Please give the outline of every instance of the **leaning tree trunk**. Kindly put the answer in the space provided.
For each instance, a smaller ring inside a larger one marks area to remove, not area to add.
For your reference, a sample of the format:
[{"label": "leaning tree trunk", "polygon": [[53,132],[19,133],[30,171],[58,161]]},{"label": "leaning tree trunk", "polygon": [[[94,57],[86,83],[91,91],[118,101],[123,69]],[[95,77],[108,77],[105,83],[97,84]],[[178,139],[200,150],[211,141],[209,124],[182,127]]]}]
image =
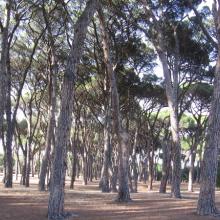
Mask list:
[{"label": "leaning tree trunk", "polygon": [[115,72],[113,68],[113,66],[110,55],[110,48],[109,44],[110,42],[108,34],[105,23],[104,15],[102,10],[100,6],[98,13],[99,11],[100,28],[101,26],[102,38],[103,42],[102,42],[105,64],[106,64],[108,76],[110,80],[111,88],[111,92],[112,106],[114,122],[114,130],[116,134],[117,138],[118,148],[119,162],[119,166],[118,173],[119,171],[118,179],[119,181],[118,196],[117,200],[120,202],[128,202],[130,199],[130,195],[128,182],[129,162],[128,164],[129,154],[129,137],[122,127],[122,124],[120,116],[119,101],[119,97],[115,76]]},{"label": "leaning tree trunk", "polygon": [[50,46],[50,58],[51,66],[50,64],[49,83],[49,87],[48,92],[49,97],[48,116],[49,119],[48,122],[46,140],[46,145],[44,155],[43,157],[40,171],[39,184],[38,186],[40,191],[44,191],[45,189],[46,176],[47,174],[50,157],[51,150],[52,146],[52,141],[54,137],[54,132],[56,124],[55,116],[56,106],[56,91],[57,79],[58,69],[56,53],[55,48],[55,43],[51,28],[51,25],[48,18],[48,14],[46,12],[45,8],[43,8],[43,13],[45,22],[47,25],[48,35]]},{"label": "leaning tree trunk", "polygon": [[[50,85],[49,92],[50,102],[48,114],[49,119],[48,123],[46,141],[46,146],[44,154],[42,161],[40,173],[39,182],[39,189],[40,191],[44,191],[45,189],[45,184],[48,167],[49,163],[51,150],[52,142],[54,134],[54,130],[56,125],[55,117],[56,101],[56,75],[58,71],[57,70],[57,64],[55,58],[55,53],[53,48],[51,48],[52,62],[51,66],[52,64],[50,75]],[[50,46],[53,47],[53,46],[54,45]]]},{"label": "leaning tree trunk", "polygon": [[181,182],[181,149],[179,135],[179,125],[177,113],[177,100],[173,85],[172,84],[170,76],[170,72],[168,66],[166,55],[163,50],[160,49],[164,47],[160,47],[157,50],[163,67],[163,71],[165,79],[166,89],[166,93],[168,104],[168,105],[170,112],[170,122],[172,138],[172,157],[173,161],[172,178],[172,196],[176,198],[181,198],[180,186]]},{"label": "leaning tree trunk", "polygon": [[61,218],[65,216],[64,209],[64,190],[66,167],[65,163],[66,158],[66,154],[68,142],[70,138],[70,129],[72,121],[73,101],[73,92],[74,88],[75,76],[77,71],[77,67],[79,63],[82,56],[83,48],[84,41],[86,36],[87,28],[96,10],[97,6],[98,0],[89,0],[83,12],[76,23],[74,31],[74,39],[72,44],[71,51],[69,55],[66,70],[64,76],[64,81],[62,86],[61,105],[60,113],[56,133],[56,140],[54,152],[54,158],[51,179],[50,191],[48,209],[48,219],[56,219]]}]

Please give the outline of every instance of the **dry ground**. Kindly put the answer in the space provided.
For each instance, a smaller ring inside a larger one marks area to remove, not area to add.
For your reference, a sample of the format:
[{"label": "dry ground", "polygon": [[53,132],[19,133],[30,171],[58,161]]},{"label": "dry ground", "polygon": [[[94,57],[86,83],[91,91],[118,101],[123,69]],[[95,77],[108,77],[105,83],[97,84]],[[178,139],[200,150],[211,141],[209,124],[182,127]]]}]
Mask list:
[{"label": "dry ground", "polygon": [[[127,220],[198,220],[206,220],[217,219],[212,217],[201,217],[196,215],[195,210],[198,194],[198,189],[197,187],[194,193],[188,193],[185,189],[186,187],[184,183],[182,187],[183,191],[183,199],[179,200],[170,198],[169,194],[162,195],[157,192],[158,183],[155,183],[154,191],[147,193],[146,186],[141,184],[139,187],[139,193],[133,194],[131,196],[133,201],[127,204],[118,204],[113,201],[117,194],[109,193],[100,193],[96,183],[98,182],[90,183],[86,186],[82,186],[81,182],[77,180],[75,190],[66,189],[65,208],[68,211],[76,213],[78,217],[71,217],[70,220]],[[2,183],[0,183],[0,220],[46,220],[48,196],[48,192],[39,192],[37,189],[37,179],[32,179],[30,188],[26,188],[21,186],[16,182],[13,189],[4,189]],[[217,192],[217,203],[220,208],[220,192]]]}]

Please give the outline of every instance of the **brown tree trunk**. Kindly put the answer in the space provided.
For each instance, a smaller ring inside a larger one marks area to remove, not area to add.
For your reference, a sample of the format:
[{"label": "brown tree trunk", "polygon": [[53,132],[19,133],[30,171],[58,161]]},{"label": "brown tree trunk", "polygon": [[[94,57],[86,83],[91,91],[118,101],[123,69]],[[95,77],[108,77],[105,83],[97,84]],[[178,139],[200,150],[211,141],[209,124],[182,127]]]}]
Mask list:
[{"label": "brown tree trunk", "polygon": [[[12,148],[12,144],[13,134],[11,116],[11,75],[10,68],[8,63],[7,80],[6,86],[7,90],[6,99],[6,107],[5,105],[6,113],[7,124],[6,137],[6,168],[5,183],[5,187],[12,187],[13,177],[13,163]],[[8,61],[9,63],[9,58],[8,56]]]},{"label": "brown tree trunk", "polygon": [[[220,86],[220,52],[218,52],[218,58],[215,71],[215,76],[214,91],[212,103],[210,112],[209,116],[208,127],[208,132],[206,138],[206,143],[203,160],[201,168],[201,182],[200,191],[197,208],[197,213],[200,215],[214,215],[217,213],[217,209],[215,205],[215,190],[216,182],[218,153],[219,146],[220,140]],[[219,45],[218,51],[220,51],[220,47]],[[220,40],[219,43],[220,45]]]},{"label": "brown tree trunk", "polygon": [[110,56],[110,48],[109,44],[110,42],[107,30],[106,28],[104,16],[100,6],[98,13],[99,11],[99,17],[102,35],[103,45],[103,50],[105,62],[107,68],[107,72],[110,80],[111,88],[111,92],[112,106],[114,122],[114,130],[116,134],[117,138],[118,148],[119,163],[119,167],[118,171],[119,173],[118,177],[119,182],[118,195],[117,201],[122,202],[127,202],[131,200],[130,195],[128,183],[128,178],[129,166],[128,162],[129,156],[129,137],[127,131],[126,133],[122,127],[122,126],[119,107],[119,96],[116,82],[115,73],[112,62]]},{"label": "brown tree trunk", "polygon": [[5,173],[4,179],[5,187],[12,187],[13,172],[12,159],[12,147],[10,143],[11,141],[12,143],[11,124],[11,113],[10,92],[10,77],[8,72],[9,58],[9,44],[8,40],[9,34],[9,30],[11,11],[12,0],[7,0],[6,2],[4,23],[1,31],[2,31],[1,55],[0,66],[0,104],[1,102],[0,109],[0,138],[4,139],[3,138],[3,124],[5,107],[7,106],[6,113],[7,118],[7,122],[9,122],[9,124],[7,123],[8,128],[7,129],[6,145],[5,158],[6,162]]},{"label": "brown tree trunk", "polygon": [[188,183],[188,190],[189,192],[193,192],[193,188],[194,174],[194,166],[196,154],[196,152],[194,152],[193,148],[190,153],[189,164],[189,168]]},{"label": "brown tree trunk", "polygon": [[209,113],[207,134],[206,139],[206,143],[204,152],[203,161],[201,167],[201,173],[200,192],[197,207],[197,213],[200,215],[213,215],[217,214],[217,209],[215,203],[215,192],[218,161],[220,137],[220,1],[219,1],[214,1],[213,8],[215,26],[217,35],[218,47],[218,54],[217,61],[215,69],[215,73],[214,90],[212,100],[210,113]]},{"label": "brown tree trunk", "polygon": [[170,150],[171,152],[170,143],[168,141],[164,141],[166,142],[162,144],[163,156],[162,173],[162,178],[161,180],[159,192],[162,193],[166,193],[166,189],[167,183],[169,177],[171,165],[171,155]]},{"label": "brown tree trunk", "polygon": [[77,154],[78,149],[80,148],[79,133],[79,128],[80,122],[79,124],[80,119],[80,115],[79,111],[78,113],[76,112],[75,126],[74,137],[73,135],[71,146],[73,160],[72,158],[72,170],[71,174],[70,189],[73,189],[74,187],[75,178],[77,177],[77,172],[79,172],[79,167],[77,171],[77,168],[79,161]]},{"label": "brown tree trunk", "polygon": [[[179,60],[179,43],[176,30],[177,26],[174,28],[175,50],[175,55],[173,72],[172,76],[174,77],[172,82],[171,75],[171,71],[170,71],[166,54],[165,43],[164,35],[158,20],[152,10],[148,6],[146,1],[142,1],[145,11],[151,18],[155,26],[155,30],[156,36],[154,35],[155,38],[151,38],[152,43],[153,43],[158,55],[162,65],[165,82],[165,86],[166,94],[170,115],[170,122],[172,138],[172,158],[173,162],[172,177],[171,195],[176,198],[181,198],[180,186],[181,182],[181,150],[179,134],[178,108],[177,96],[178,84]],[[147,32],[147,36],[149,36],[148,34]]]},{"label": "brown tree trunk", "polygon": [[40,191],[44,191],[45,189],[45,184],[48,167],[49,163],[51,150],[54,136],[54,132],[56,125],[55,117],[56,105],[56,90],[57,82],[58,66],[56,56],[55,45],[54,38],[52,33],[51,26],[47,13],[44,7],[43,9],[43,13],[45,22],[47,25],[48,35],[50,47],[50,65],[49,86],[48,90],[49,96],[48,117],[48,123],[46,139],[46,143],[44,155],[42,159],[42,162],[40,172],[39,182],[38,186]]},{"label": "brown tree trunk", "polygon": [[77,67],[80,61],[82,54],[84,41],[86,36],[87,28],[96,10],[97,6],[98,0],[89,0],[83,12],[76,23],[74,31],[74,38],[69,56],[62,87],[61,100],[61,106],[56,133],[56,140],[54,152],[54,158],[51,179],[50,191],[48,209],[48,220],[61,218],[65,216],[64,209],[64,190],[66,167],[66,154],[69,138],[70,140],[70,127],[72,122],[73,100],[73,92],[74,88],[75,76],[77,71]]},{"label": "brown tree trunk", "polygon": [[41,167],[39,180],[39,184],[38,186],[40,191],[44,191],[45,190],[45,186],[46,176],[48,168],[50,157],[51,149],[53,141],[55,127],[56,125],[55,117],[56,103],[56,76],[58,71],[57,62],[55,58],[55,52],[52,44],[51,49],[51,53],[52,59],[50,75],[49,92],[50,101],[48,113],[48,119],[49,117],[48,123],[46,141],[46,145],[44,155],[42,161]]},{"label": "brown tree trunk", "polygon": [[172,196],[176,198],[181,198],[180,186],[181,182],[181,149],[179,137],[179,125],[177,113],[177,101],[174,89],[171,81],[169,68],[168,67],[167,59],[165,54],[162,50],[158,50],[159,57],[161,61],[163,67],[163,71],[165,79],[166,87],[166,94],[169,108],[170,112],[170,122],[172,138],[172,158],[173,162],[172,177],[172,185],[171,189],[172,193]]}]

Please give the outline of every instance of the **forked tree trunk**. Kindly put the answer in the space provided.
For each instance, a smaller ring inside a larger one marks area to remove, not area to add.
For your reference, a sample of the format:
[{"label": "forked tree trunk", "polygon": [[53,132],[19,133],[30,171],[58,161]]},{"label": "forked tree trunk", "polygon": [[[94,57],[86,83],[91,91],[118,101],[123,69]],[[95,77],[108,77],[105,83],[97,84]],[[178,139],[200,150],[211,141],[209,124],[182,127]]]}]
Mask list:
[{"label": "forked tree trunk", "polygon": [[115,75],[115,70],[114,72],[113,66],[110,55],[110,47],[109,45],[110,41],[108,33],[106,28],[104,16],[104,15],[102,10],[100,6],[98,11],[99,15],[100,24],[102,35],[102,39],[104,58],[107,70],[108,75],[110,80],[111,88],[111,92],[112,106],[114,122],[114,130],[116,134],[117,138],[118,148],[119,163],[119,167],[118,171],[119,173],[118,178],[119,182],[118,195],[117,201],[122,202],[127,202],[131,200],[130,195],[128,183],[128,176],[129,166],[128,162],[129,156],[129,137],[127,131],[126,133],[122,127],[122,126],[119,107],[119,97],[118,92]]},{"label": "forked tree trunk", "polygon": [[158,55],[162,65],[165,82],[165,86],[166,94],[170,115],[170,122],[172,138],[172,143],[173,141],[172,148],[173,146],[172,153],[173,166],[172,175],[172,184],[171,188],[172,196],[176,198],[181,198],[180,186],[181,182],[181,150],[179,134],[179,128],[178,113],[177,109],[178,109],[177,97],[178,83],[179,61],[179,43],[176,30],[177,27],[174,28],[175,50],[175,55],[173,73],[173,81],[172,83],[171,75],[166,54],[165,41],[163,32],[159,23],[160,22],[156,17],[153,12],[148,6],[146,1],[142,1],[146,14],[150,15],[155,27],[156,36],[154,35],[151,39],[152,43],[153,43]]},{"label": "forked tree trunk", "polygon": [[61,98],[61,106],[56,133],[56,140],[54,152],[54,158],[51,179],[50,191],[48,209],[48,220],[57,219],[65,217],[64,208],[64,190],[66,167],[66,154],[69,138],[70,140],[70,129],[72,121],[73,101],[73,96],[75,77],[77,71],[77,67],[79,63],[82,56],[83,48],[84,41],[86,36],[87,28],[97,8],[98,0],[89,0],[86,5],[85,9],[77,21],[75,26],[74,33],[74,38],[69,56],[62,87]]},{"label": "forked tree trunk", "polygon": [[49,120],[48,121],[47,133],[46,140],[46,145],[44,155],[42,161],[40,173],[39,182],[39,188],[40,192],[45,190],[45,185],[47,172],[50,158],[52,144],[53,142],[54,132],[56,124],[55,118],[56,102],[56,76],[58,71],[57,62],[55,56],[55,52],[53,46],[55,45],[51,45],[51,53],[52,59],[50,75],[49,93],[50,101],[48,115]]},{"label": "forked tree trunk", "polygon": [[172,196],[176,198],[181,198],[180,186],[181,182],[181,149],[179,135],[179,125],[177,113],[177,102],[175,92],[173,88],[170,76],[170,72],[168,66],[167,59],[165,54],[164,51],[158,49],[159,58],[160,58],[163,67],[163,71],[165,79],[166,87],[166,93],[170,115],[170,122],[172,138],[172,158],[173,162],[172,177],[172,185],[171,189],[172,193]]},{"label": "forked tree trunk", "polygon": [[49,86],[48,90],[49,96],[48,117],[48,123],[46,139],[46,143],[44,155],[42,159],[42,162],[40,171],[39,184],[38,186],[40,191],[44,191],[45,189],[45,185],[47,172],[49,168],[49,163],[52,145],[53,144],[54,135],[56,124],[55,116],[56,106],[56,91],[57,81],[58,67],[56,54],[55,47],[55,43],[51,28],[51,25],[48,17],[48,13],[46,11],[44,7],[43,9],[43,13],[45,22],[47,25],[48,35],[50,47],[50,58],[51,66],[50,64]]}]

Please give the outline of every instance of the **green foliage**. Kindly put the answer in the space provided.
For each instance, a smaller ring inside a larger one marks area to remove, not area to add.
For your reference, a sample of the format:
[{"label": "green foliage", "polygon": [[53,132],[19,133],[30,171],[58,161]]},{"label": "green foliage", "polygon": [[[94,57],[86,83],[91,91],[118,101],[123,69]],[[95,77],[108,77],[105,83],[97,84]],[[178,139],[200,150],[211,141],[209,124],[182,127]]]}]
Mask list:
[{"label": "green foliage", "polygon": [[0,167],[3,167],[4,165],[4,155],[2,154],[0,154]]}]

